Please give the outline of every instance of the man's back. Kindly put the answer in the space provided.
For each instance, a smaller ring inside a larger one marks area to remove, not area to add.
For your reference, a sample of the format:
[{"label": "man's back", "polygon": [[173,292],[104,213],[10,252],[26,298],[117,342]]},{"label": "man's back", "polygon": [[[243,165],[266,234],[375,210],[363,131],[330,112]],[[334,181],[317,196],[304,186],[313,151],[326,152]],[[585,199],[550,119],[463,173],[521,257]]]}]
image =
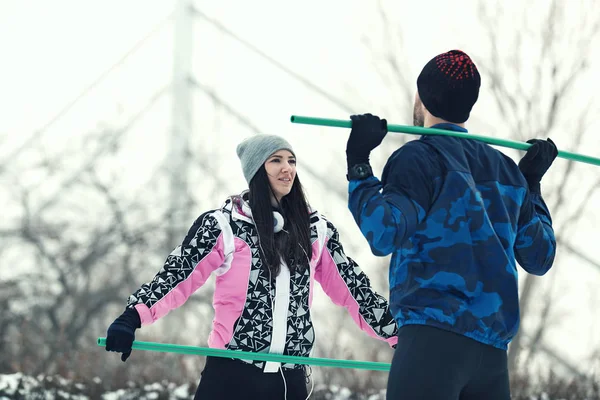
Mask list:
[{"label": "man's back", "polygon": [[[530,146],[517,165],[512,160],[487,145],[472,139],[429,135],[404,145],[391,156],[384,169],[381,180],[374,176],[369,160],[370,154],[385,139],[388,129],[386,120],[369,113],[351,116],[352,128],[346,146],[348,205],[354,219],[374,254],[378,256],[392,255],[390,266],[390,308],[399,326],[397,343],[388,378],[386,399],[411,398],[476,400],[510,400],[510,388],[506,347],[519,327],[517,263],[530,273],[542,275],[552,266],[556,245],[549,212],[541,196],[541,180],[559,153],[552,139],[529,139]],[[462,50],[452,50],[437,55],[427,62],[418,76],[413,111],[413,126],[467,132],[464,127],[479,96],[481,77],[473,60]]]},{"label": "man's back", "polygon": [[409,197],[421,216],[412,233],[393,254],[390,271],[391,306],[399,325],[420,324],[434,326],[459,333],[486,344],[504,349],[518,330],[519,317],[517,272],[515,258],[528,272],[540,275],[546,272],[552,264],[555,247],[549,212],[540,196],[529,192],[526,181],[514,161],[486,144],[473,140],[442,136],[425,136],[419,140],[408,143],[392,155],[383,173],[384,194],[397,193]]}]

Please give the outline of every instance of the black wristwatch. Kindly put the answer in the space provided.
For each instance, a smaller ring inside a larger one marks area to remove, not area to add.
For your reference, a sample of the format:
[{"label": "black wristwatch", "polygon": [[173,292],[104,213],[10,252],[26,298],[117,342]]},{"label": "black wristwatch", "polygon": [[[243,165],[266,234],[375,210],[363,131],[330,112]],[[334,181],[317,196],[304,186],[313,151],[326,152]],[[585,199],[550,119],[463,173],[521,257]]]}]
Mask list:
[{"label": "black wristwatch", "polygon": [[357,164],[352,166],[348,171],[347,176],[348,181],[355,180],[362,180],[367,178],[373,176],[372,168],[371,168],[370,164],[366,163]]}]

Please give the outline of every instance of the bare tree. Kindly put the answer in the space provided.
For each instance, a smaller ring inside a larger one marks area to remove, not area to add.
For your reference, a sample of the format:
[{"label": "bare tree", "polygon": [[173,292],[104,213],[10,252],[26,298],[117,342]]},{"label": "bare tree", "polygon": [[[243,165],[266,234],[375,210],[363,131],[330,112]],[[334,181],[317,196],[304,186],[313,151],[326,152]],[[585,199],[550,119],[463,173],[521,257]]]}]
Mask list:
[{"label": "bare tree", "polygon": [[[594,119],[598,104],[592,96],[581,90],[587,79],[591,66],[589,60],[600,29],[600,6],[593,1],[565,2],[555,0],[548,2],[536,2],[520,5],[516,8],[500,1],[480,1],[478,14],[486,34],[488,54],[481,54],[481,69],[492,93],[501,120],[499,130],[510,133],[513,138],[523,141],[531,138],[548,137],[560,138],[563,131],[572,132],[570,147],[573,151],[581,151],[583,141]],[[581,255],[581,250],[571,245],[562,233],[578,224],[590,199],[599,186],[598,175],[593,179],[581,179],[581,163],[556,161],[551,175],[561,174],[554,184],[545,183],[543,191],[552,212],[559,250]],[[535,354],[546,333],[552,309],[555,304],[553,296],[546,296],[538,326],[534,326],[530,351]],[[532,299],[541,297],[537,287],[540,279],[528,274],[524,281],[520,300],[522,317],[525,321],[531,310]],[[580,187],[585,185],[583,199],[573,214],[572,186],[562,183],[577,179]],[[512,343],[509,356],[510,369],[516,369],[519,355],[522,348],[522,335],[518,334]],[[564,148],[564,142],[557,140],[559,147]],[[572,107],[573,99],[577,99],[577,104]]]},{"label": "bare tree", "polygon": [[[85,339],[93,322],[102,316],[108,307],[117,303],[124,303],[123,289],[132,281],[132,271],[141,258],[146,258],[144,251],[160,221],[136,221],[131,226],[125,212],[108,187],[92,174],[87,174],[82,180],[72,186],[74,193],[83,189],[89,197],[104,198],[104,203],[92,200],[84,206],[73,200],[68,191],[46,215],[31,208],[30,193],[24,191],[22,199],[22,216],[15,230],[17,234],[14,247],[29,256],[19,259],[24,264],[15,266],[29,272],[19,274],[14,288],[16,295],[6,299],[9,312],[3,315],[4,345],[11,341],[12,349],[22,352],[13,359],[20,361],[23,370],[38,373],[55,369],[60,355],[68,348],[76,350],[81,346],[89,346],[89,339]],[[84,211],[89,210],[104,212],[104,223],[95,224],[85,220],[91,217]],[[69,212],[65,212],[65,207],[80,213],[81,220],[72,220]],[[19,334],[29,342],[28,346],[15,346]],[[18,313],[15,308],[23,310]]]},{"label": "bare tree", "polygon": [[[18,152],[33,152],[34,164],[27,166],[28,171],[17,170],[7,163],[0,170],[3,179],[12,173],[8,188],[19,216],[0,228],[1,253],[16,249],[24,256],[11,258],[16,264],[2,267],[15,269],[15,277],[0,283],[0,369],[32,372],[81,371],[93,364],[83,358],[97,357],[98,348],[90,349],[90,338],[104,332],[114,313],[120,312],[127,295],[141,283],[133,278],[136,273],[151,278],[164,262],[164,220],[168,219],[167,171],[156,170],[151,183],[134,194],[115,189],[120,178],[117,173],[107,178],[105,171],[112,158],[121,151],[120,146],[129,129],[164,91],[164,87],[124,126],[86,134],[85,147],[78,141],[54,152],[36,143]],[[577,3],[583,20],[575,26],[564,19],[577,7],[556,2],[535,5],[543,19],[532,25],[526,7],[516,10],[521,17],[516,19],[502,2],[481,1],[480,16],[488,36],[490,54],[482,56],[482,69],[490,84],[502,123],[499,128],[522,140],[554,133],[571,126],[574,133],[572,149],[577,150],[582,146],[597,104],[587,98],[573,112],[565,101],[577,90],[590,66],[586,60],[598,31],[598,6],[591,1]],[[390,115],[401,113],[410,116],[414,86],[407,77],[402,32],[379,2],[380,30],[363,41],[373,56],[373,68],[391,93],[389,102],[383,102],[382,109]],[[219,153],[202,142],[204,135],[199,132],[191,149],[190,175],[202,176],[202,195],[191,193],[186,200],[189,216],[201,209],[212,208],[238,189],[228,186],[215,159]],[[556,219],[561,246],[591,265],[588,257],[561,233],[576,225],[600,181],[600,176],[594,176],[593,182],[585,182],[584,198],[574,210],[566,207],[570,186],[552,185],[548,199]],[[317,345],[318,354],[324,356],[389,362],[387,345],[367,338],[358,350],[355,343],[341,344],[337,336],[328,337],[323,331]],[[339,97],[325,92],[249,43],[236,37],[221,24],[200,16],[319,95],[348,112],[359,112],[369,101],[360,95]],[[216,108],[248,134],[262,132],[261,127],[229,103],[207,84],[192,78],[190,83],[211,100]],[[138,376],[159,376],[182,371],[196,381],[198,364],[192,369],[178,356],[168,357],[170,370],[151,362],[152,354],[140,352],[128,362],[140,367]],[[545,301],[539,324],[530,330],[530,356],[544,349],[543,339],[556,314],[553,300],[556,287],[550,287],[544,295]],[[342,172],[328,177],[308,164],[306,171],[337,203],[346,204],[347,194]],[[322,370],[325,382],[358,383],[359,387],[383,385],[381,374],[352,371]],[[108,380],[136,376],[113,356],[102,373]],[[524,317],[528,315],[532,298],[540,297],[535,278],[527,276],[523,288],[522,305]],[[211,315],[210,290],[203,289],[189,301],[201,316]],[[39,174],[49,190],[19,184],[17,176],[24,172]],[[377,152],[390,153],[412,137],[393,134]],[[565,162],[560,170],[561,182],[574,176],[580,166]],[[336,308],[337,326],[356,331],[346,314]],[[511,350],[511,362],[514,367],[522,343],[518,336]],[[182,341],[180,331],[160,336],[160,341]],[[185,313],[177,313],[175,326],[181,327],[188,323]],[[388,259],[380,259],[375,267],[387,272]],[[371,277],[381,288],[387,277],[383,274]],[[525,58],[524,47],[538,49]],[[511,52],[499,51],[508,42]],[[374,165],[385,158],[374,157]]]},{"label": "bare tree", "polygon": [[[21,149],[17,157],[2,170],[3,196],[9,199],[6,210],[17,211],[6,215],[6,222],[1,229],[3,260],[2,273],[10,273],[11,278],[2,282],[0,297],[3,311],[0,315],[0,368],[7,370],[40,373],[60,372],[64,375],[81,374],[90,364],[90,354],[97,350],[94,338],[105,331],[108,324],[123,308],[128,295],[140,284],[133,276],[137,274],[150,278],[164,263],[164,222],[167,211],[166,190],[160,190],[161,170],[155,171],[150,183],[131,194],[114,187],[124,187],[120,173],[111,164],[121,150],[121,144],[130,127],[143,115],[163,92],[163,87],[143,108],[117,129],[100,129],[80,136],[62,148],[52,147],[52,151],[37,142],[30,147]],[[23,179],[30,175],[37,179]]]}]

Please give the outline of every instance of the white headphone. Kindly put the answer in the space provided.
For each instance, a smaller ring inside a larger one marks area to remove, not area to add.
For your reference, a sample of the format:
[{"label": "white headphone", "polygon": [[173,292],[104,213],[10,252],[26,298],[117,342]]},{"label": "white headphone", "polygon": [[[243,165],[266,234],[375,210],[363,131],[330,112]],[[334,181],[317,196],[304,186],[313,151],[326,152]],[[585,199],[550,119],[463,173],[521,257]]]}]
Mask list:
[{"label": "white headphone", "polygon": [[275,211],[273,212],[274,222],[274,232],[277,233],[283,230],[284,224],[284,218],[279,212]]}]

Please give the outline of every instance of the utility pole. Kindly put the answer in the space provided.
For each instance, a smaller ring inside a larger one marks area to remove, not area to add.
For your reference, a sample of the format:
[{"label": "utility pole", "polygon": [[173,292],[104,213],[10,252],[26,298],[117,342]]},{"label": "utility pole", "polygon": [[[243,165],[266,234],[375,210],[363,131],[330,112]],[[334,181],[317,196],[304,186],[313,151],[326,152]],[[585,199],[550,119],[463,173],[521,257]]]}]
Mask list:
[{"label": "utility pole", "polygon": [[192,76],[193,30],[193,10],[191,0],[177,0],[174,12],[174,43],[173,66],[172,95],[172,128],[166,162],[167,170],[169,174],[169,188],[170,192],[169,201],[169,219],[167,229],[167,248],[173,248],[185,235],[185,231],[190,223],[187,219],[189,213],[188,206],[189,193],[188,176],[190,145],[190,138],[193,132],[192,101],[190,83]]}]

